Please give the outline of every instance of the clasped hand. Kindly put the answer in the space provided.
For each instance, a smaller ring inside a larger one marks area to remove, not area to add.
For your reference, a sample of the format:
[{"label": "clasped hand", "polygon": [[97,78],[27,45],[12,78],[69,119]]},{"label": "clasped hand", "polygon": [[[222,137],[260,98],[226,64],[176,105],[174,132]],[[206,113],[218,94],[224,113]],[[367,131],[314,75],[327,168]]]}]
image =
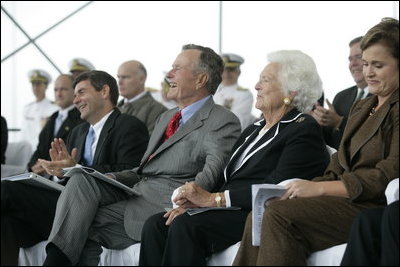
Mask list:
[{"label": "clasped hand", "polygon": [[77,164],[76,159],[77,154],[77,150],[78,149],[74,148],[69,155],[69,153],[66,146],[64,142],[61,138],[54,138],[53,142],[51,143],[51,147],[49,153],[51,160],[52,161],[48,161],[43,159],[38,160],[41,165],[46,171],[48,174],[56,176],[61,177],[63,176],[62,169],[68,167],[72,167]]},{"label": "clasped hand", "polygon": [[179,207],[173,209],[167,212],[164,216],[164,218],[167,218],[166,225],[169,225],[176,217],[185,212],[189,208],[203,207],[207,207],[211,206],[212,202],[212,193],[210,193],[194,183],[195,182],[186,182],[185,184],[178,188],[178,193],[172,200],[175,204],[179,206]]}]

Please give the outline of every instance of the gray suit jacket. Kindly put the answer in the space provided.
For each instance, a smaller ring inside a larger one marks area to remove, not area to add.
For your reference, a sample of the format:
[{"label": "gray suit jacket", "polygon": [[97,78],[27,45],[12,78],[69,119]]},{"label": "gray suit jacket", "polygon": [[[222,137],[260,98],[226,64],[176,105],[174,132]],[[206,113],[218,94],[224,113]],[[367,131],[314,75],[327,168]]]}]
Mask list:
[{"label": "gray suit jacket", "polygon": [[118,107],[122,113],[123,113],[137,117],[140,120],[145,123],[148,129],[150,136],[157,120],[160,115],[168,109],[163,105],[154,99],[148,91],[145,95],[134,101],[130,103],[124,104],[121,100],[118,104]]},{"label": "gray suit jacket", "polygon": [[[152,134],[146,151],[142,159],[140,167],[132,170],[115,173],[117,180],[130,185],[134,183],[134,187],[142,196],[131,198],[127,204],[124,219],[125,229],[128,235],[135,240],[139,240],[142,227],[146,219],[153,214],[164,211],[166,207],[172,208],[171,197],[173,190],[188,181],[194,181],[206,190],[213,190],[218,185],[221,173],[228,160],[228,157],[233,145],[240,134],[241,129],[239,120],[233,113],[218,105],[210,98],[171,138],[159,145],[167,125],[169,121],[176,112],[177,108],[168,111],[162,114]],[[151,159],[147,160],[151,154]]]}]

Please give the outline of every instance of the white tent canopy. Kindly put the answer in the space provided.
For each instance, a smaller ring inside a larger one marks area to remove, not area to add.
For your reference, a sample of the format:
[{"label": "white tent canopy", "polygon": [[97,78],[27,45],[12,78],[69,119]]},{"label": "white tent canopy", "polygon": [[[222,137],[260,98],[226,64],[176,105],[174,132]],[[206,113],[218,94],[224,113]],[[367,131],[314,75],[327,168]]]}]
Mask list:
[{"label": "white tent canopy", "polygon": [[[376,1],[310,2],[306,1],[284,2],[239,1],[235,2],[207,1],[180,2],[170,1],[132,1],[126,2],[104,1],[100,2],[70,1],[2,1],[1,26],[1,113],[7,120],[9,128],[20,128],[23,106],[34,100],[27,74],[30,69],[40,68],[49,72],[54,80],[60,72],[68,73],[68,62],[74,57],[82,57],[91,61],[97,69],[107,71],[115,77],[119,65],[126,60],[135,59],[141,61],[148,70],[147,87],[159,88],[165,71],[169,70],[174,59],[184,44],[192,43],[210,47],[219,53],[230,52],[238,54],[245,58],[239,83],[252,90],[266,62],[266,53],[283,49],[299,49],[310,55],[315,61],[324,84],[325,97],[332,101],[337,92],[354,84],[348,69],[348,44],[351,39],[364,34],[372,26],[378,23],[382,17],[398,17],[398,1]],[[33,39],[39,36],[33,45],[15,24],[12,19]],[[47,91],[48,99],[54,99],[52,82]],[[10,134],[10,141],[18,141],[18,134],[14,132]],[[24,45],[27,45],[11,56],[14,51]],[[76,11],[69,19],[65,17]],[[255,116],[260,114],[254,109]]]}]

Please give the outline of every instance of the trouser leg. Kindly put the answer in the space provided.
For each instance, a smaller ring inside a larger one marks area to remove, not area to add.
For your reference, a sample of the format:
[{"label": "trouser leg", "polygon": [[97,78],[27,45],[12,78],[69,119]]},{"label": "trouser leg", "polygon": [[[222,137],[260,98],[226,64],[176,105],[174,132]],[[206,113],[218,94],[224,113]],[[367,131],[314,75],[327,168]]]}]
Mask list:
[{"label": "trouser leg", "polygon": [[257,246],[252,246],[252,213],[250,213],[247,217],[246,223],[240,246],[233,263],[232,265],[235,266],[256,266],[256,262],[259,249],[259,247]]},{"label": "trouser leg", "polygon": [[346,199],[339,197],[316,197],[314,198],[298,198],[290,200],[275,201],[269,204],[264,212],[261,231],[260,247],[257,259],[257,265],[292,265],[301,266],[306,265],[308,257],[313,252],[347,242],[348,236],[354,216],[371,204],[358,204],[352,203]]},{"label": "trouser leg", "polygon": [[381,259],[380,266],[399,266],[399,201],[397,201],[387,206],[383,215],[382,222],[382,246]]},{"label": "trouser leg", "polygon": [[379,264],[381,245],[380,246],[381,238],[381,223],[383,211],[383,207],[378,209],[374,209],[366,210],[357,215],[352,224],[348,242],[347,243],[346,250],[342,259],[341,265],[346,266],[378,266]]},{"label": "trouser leg", "polygon": [[207,257],[214,253],[219,252],[241,240],[248,211],[209,211],[191,216],[185,213],[175,218],[170,226],[162,263],[162,265],[173,266],[205,266]]},{"label": "trouser leg", "polygon": [[57,203],[57,207],[52,229],[50,234],[49,241],[59,248],[68,258],[74,266],[78,262],[82,251],[88,238],[89,229],[95,217],[99,207],[125,200],[129,197],[123,191],[109,184],[85,174],[75,174],[70,178]]},{"label": "trouser leg", "polygon": [[129,237],[125,231],[124,222],[124,215],[126,207],[126,201],[120,201],[115,203],[100,207],[97,212],[95,217],[89,230],[88,238],[81,254],[78,265],[85,266],[93,266],[98,265],[102,251],[102,246],[109,249],[122,250],[138,242]]},{"label": "trouser leg", "polygon": [[165,226],[166,219],[162,216],[166,213],[162,212],[154,215],[148,218],[145,223],[142,230],[140,255],[139,262],[139,266],[160,266],[161,264],[169,228],[166,224]]},{"label": "trouser leg", "polygon": [[18,264],[18,256],[19,248],[17,244],[15,234],[14,235],[13,223],[7,218],[3,218],[2,216],[1,221],[1,266],[17,266]]},{"label": "trouser leg", "polygon": [[59,192],[29,185],[20,182],[2,181],[1,192],[1,216],[2,232],[1,236],[2,242],[2,252],[7,250],[2,260],[10,260],[10,263],[17,261],[18,253],[20,247],[29,247],[39,242],[47,239],[49,235],[54,217],[57,200],[60,194]]}]

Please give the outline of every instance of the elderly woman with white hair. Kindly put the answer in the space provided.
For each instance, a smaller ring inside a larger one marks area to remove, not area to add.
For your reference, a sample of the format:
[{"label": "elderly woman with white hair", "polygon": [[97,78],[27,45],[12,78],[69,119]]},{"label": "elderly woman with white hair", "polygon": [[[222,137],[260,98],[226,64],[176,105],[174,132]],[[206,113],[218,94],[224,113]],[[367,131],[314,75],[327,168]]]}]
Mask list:
[{"label": "elderly woman with white hair", "polygon": [[[315,177],[311,181],[305,180],[293,181],[287,185],[287,191],[280,200],[271,202],[263,215],[260,246],[252,246],[252,228],[251,216],[248,217],[241,244],[233,265],[245,266],[303,266],[311,253],[347,242],[352,222],[360,212],[372,208],[382,207],[386,205],[385,189],[391,180],[399,177],[399,21],[392,18],[384,18],[381,22],[370,29],[364,36],[361,42],[363,73],[368,84],[369,92],[374,95],[353,103],[338,151],[333,155],[330,163],[323,176]],[[360,266],[368,265],[373,266],[379,265],[379,258],[373,261],[374,253],[379,256],[384,247],[379,247],[379,238],[371,238],[371,244],[358,242],[352,258],[363,257],[352,261],[343,262]],[[364,242],[368,240],[360,228],[357,232]],[[376,253],[371,247],[377,247]],[[369,222],[364,225],[374,224]]]},{"label": "elderly woman with white hair", "polygon": [[[307,179],[322,174],[329,161],[329,157],[319,124],[307,113],[322,94],[322,84],[313,61],[309,56],[299,51],[278,51],[268,55],[269,63],[263,70],[255,87],[257,93],[256,108],[262,111],[264,119],[245,129],[233,148],[231,157],[220,177],[222,186],[217,192],[208,192],[194,183],[188,183],[175,190],[173,200],[178,207],[165,213],[156,214],[147,220],[142,231],[141,245],[139,265],[178,265],[193,266],[206,265],[206,259],[209,255],[223,250],[241,240],[246,219],[252,208],[251,185],[263,183],[275,184],[290,178],[297,177]],[[189,207],[221,207],[216,210],[211,210],[191,216],[186,212]]]}]

